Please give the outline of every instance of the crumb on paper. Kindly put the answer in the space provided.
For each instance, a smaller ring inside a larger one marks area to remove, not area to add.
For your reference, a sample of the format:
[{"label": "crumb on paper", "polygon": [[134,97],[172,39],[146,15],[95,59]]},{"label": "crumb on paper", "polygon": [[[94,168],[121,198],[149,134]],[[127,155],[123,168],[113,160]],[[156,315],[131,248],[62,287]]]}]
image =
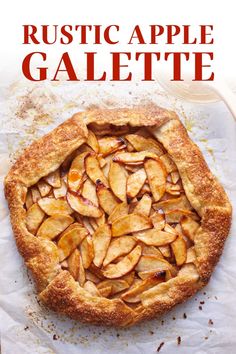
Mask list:
[{"label": "crumb on paper", "polygon": [[177,338],[177,345],[180,345],[181,343],[181,337],[179,335]]},{"label": "crumb on paper", "polygon": [[187,316],[185,312],[183,315],[184,320],[185,319],[187,319]]},{"label": "crumb on paper", "polygon": [[209,319],[208,323],[209,325],[213,325],[214,324],[212,319]]},{"label": "crumb on paper", "polygon": [[164,346],[164,342],[161,342],[157,349],[157,352],[160,352],[161,348]]}]

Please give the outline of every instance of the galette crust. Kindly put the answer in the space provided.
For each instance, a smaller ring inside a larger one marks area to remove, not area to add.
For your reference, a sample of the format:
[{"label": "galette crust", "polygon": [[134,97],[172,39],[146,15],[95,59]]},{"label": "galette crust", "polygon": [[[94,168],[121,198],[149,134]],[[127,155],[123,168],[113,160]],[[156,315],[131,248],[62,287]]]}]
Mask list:
[{"label": "galette crust", "polygon": [[[231,221],[231,206],[225,191],[210,171],[199,149],[191,140],[175,112],[169,111],[156,106],[144,106],[131,109],[91,110],[76,114],[51,132],[36,141],[27,148],[12,167],[5,180],[5,194],[8,201],[12,226],[18,248],[27,266],[32,272],[39,293],[39,297],[50,309],[82,321],[97,324],[117,326],[130,326],[145,319],[149,319],[164,313],[177,304],[182,302],[206,285],[222,252],[225,240],[229,232]],[[151,289],[155,296],[145,296],[141,305],[133,309],[119,299],[109,299],[92,296],[75,281],[68,271],[62,270],[59,264],[59,258],[52,252],[52,242],[36,237],[26,229],[26,211],[24,207],[27,189],[49,173],[56,170],[71,153],[86,141],[88,134],[87,126],[91,125],[95,131],[102,124],[104,132],[113,134],[120,129],[124,129],[128,126],[147,126],[163,145],[177,166],[182,180],[185,192],[191,204],[201,217],[201,225],[194,239],[197,259],[196,266],[183,268],[176,277]]]}]

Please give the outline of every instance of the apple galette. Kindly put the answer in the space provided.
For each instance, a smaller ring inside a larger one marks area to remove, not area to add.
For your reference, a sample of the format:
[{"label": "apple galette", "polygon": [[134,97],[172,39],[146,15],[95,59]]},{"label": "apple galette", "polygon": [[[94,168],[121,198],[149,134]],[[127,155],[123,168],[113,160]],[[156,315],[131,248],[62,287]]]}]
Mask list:
[{"label": "apple galette", "polygon": [[184,127],[175,113],[155,106],[130,109],[94,110],[79,113],[28,147],[12,167],[5,181],[5,192],[9,205],[12,225],[18,248],[34,277],[41,301],[53,310],[85,322],[118,326],[127,326],[160,315],[191,296],[207,283],[222,251],[224,243],[229,231],[231,219],[231,207],[225,192],[208,168],[200,151],[190,139]]}]

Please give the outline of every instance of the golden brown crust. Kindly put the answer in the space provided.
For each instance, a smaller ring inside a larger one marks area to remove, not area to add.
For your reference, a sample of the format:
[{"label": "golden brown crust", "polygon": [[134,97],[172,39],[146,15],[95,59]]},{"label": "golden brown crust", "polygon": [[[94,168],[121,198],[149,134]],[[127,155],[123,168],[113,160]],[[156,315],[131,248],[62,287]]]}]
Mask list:
[{"label": "golden brown crust", "polygon": [[[43,302],[52,309],[79,320],[92,323],[119,326],[126,326],[160,315],[186,299],[207,283],[223,249],[224,242],[228,234],[231,221],[231,207],[226,194],[216,179],[211,173],[201,153],[197,147],[191,140],[175,113],[155,106],[148,106],[131,109],[93,110],[79,113],[42,138],[35,142],[26,150],[12,167],[5,181],[5,194],[9,204],[12,225],[18,248],[25,260],[27,266],[31,269]],[[24,205],[27,189],[34,184],[42,177],[57,169],[67,156],[85,142],[87,135],[87,125],[92,125],[95,130],[102,127],[103,133],[116,132],[118,133],[128,125],[133,126],[148,126],[157,139],[161,142],[177,165],[187,197],[194,208],[202,218],[201,226],[198,230],[195,239],[195,246],[197,258],[196,266],[197,270],[191,269],[191,273],[179,272],[177,277],[157,287],[152,288],[152,296],[148,298],[148,292],[143,293],[144,298],[141,306],[132,309],[121,300],[116,299],[110,300],[92,296],[75,282],[67,271],[62,271],[60,267],[58,257],[51,241],[39,239],[28,232],[25,223],[25,212]]]}]

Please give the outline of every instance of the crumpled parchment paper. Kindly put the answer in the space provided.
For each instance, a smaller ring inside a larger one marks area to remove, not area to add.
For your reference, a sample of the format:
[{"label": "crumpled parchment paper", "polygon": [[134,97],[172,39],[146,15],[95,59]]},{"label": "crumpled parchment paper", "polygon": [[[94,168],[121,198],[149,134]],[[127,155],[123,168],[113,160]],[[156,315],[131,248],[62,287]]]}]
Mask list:
[{"label": "crumpled parchment paper", "polygon": [[158,349],[161,353],[230,354],[236,353],[236,310],[235,301],[236,279],[236,240],[234,236],[236,229],[234,222],[222,256],[208,286],[187,302],[178,306],[168,314],[156,320],[144,323],[128,329],[116,329],[84,325],[60,316],[44,308],[38,302],[31,279],[16,248],[10,224],[8,210],[3,193],[3,180],[13,160],[26,145],[78,111],[91,107],[104,107],[131,106],[135,104],[155,103],[176,110],[182,119],[192,138],[200,147],[210,167],[226,189],[233,205],[236,205],[236,125],[223,102],[200,105],[178,101],[164,93],[157,84],[149,83],[117,84],[64,83],[56,84],[48,83],[34,84],[20,81],[4,82],[0,89],[0,189],[0,260],[1,264],[0,279],[0,326],[2,354],[55,353],[59,354],[70,353],[116,354],[121,353],[137,354],[146,353],[156,353]]}]

